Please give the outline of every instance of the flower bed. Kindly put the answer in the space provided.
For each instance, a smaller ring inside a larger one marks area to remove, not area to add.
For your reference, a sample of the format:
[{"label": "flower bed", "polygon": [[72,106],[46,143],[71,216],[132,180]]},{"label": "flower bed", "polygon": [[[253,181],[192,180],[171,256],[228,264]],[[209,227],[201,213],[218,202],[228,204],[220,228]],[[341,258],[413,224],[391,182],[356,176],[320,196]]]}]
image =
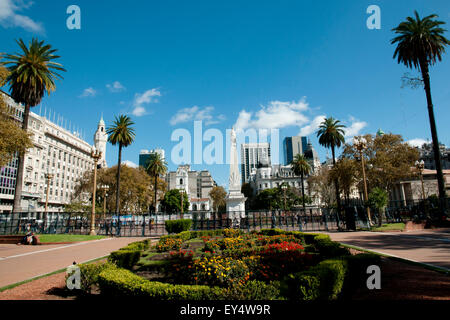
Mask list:
[{"label": "flower bed", "polygon": [[[121,268],[107,268],[98,275],[99,286],[104,294],[144,295],[157,299],[288,299],[296,300],[336,299],[346,287],[350,288],[353,282],[351,274],[361,275],[363,270],[373,257],[361,259],[352,259],[349,251],[331,240],[327,235],[296,232],[285,232],[276,228],[243,234],[240,230],[226,229],[211,231],[193,232],[185,231],[178,234],[161,237],[160,241],[151,248],[145,249],[143,245],[134,245],[135,250],[126,249],[120,254],[113,254],[123,258],[109,259]],[[146,278],[144,270],[153,272],[152,277]],[[153,281],[161,278],[163,282]],[[136,262],[136,256],[141,258]],[[155,278],[155,273],[161,276]]]}]

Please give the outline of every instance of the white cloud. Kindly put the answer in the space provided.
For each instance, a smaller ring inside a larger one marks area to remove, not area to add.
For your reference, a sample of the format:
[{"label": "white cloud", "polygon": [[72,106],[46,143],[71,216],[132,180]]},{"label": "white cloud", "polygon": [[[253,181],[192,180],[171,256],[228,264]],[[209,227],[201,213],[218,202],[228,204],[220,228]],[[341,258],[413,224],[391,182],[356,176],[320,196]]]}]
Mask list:
[{"label": "white cloud", "polygon": [[145,114],[146,114],[146,110],[144,106],[142,106],[146,104],[158,102],[158,100],[154,97],[158,97],[162,95],[161,94],[159,90],[155,88],[148,90],[141,94],[136,92],[133,104],[134,110],[133,108],[132,114],[139,117]]},{"label": "white cloud", "polygon": [[127,160],[124,161],[122,161],[122,165],[125,165],[129,167],[136,168],[139,166],[135,163],[131,161]]},{"label": "white cloud", "polygon": [[414,147],[422,147],[422,145],[428,143],[428,141],[424,139],[418,138],[414,138],[416,139],[412,139],[406,142],[408,143],[408,144]]},{"label": "white cloud", "polygon": [[347,141],[353,137],[359,135],[361,130],[367,126],[367,122],[363,121],[360,121],[351,116],[350,115],[350,120],[351,124],[345,128],[344,129],[345,134],[345,138]]},{"label": "white cloud", "polygon": [[34,2],[26,2],[22,0],[0,0],[0,24],[5,27],[20,27],[25,29],[25,30],[37,33],[44,33],[44,29],[41,22],[36,22],[29,17],[24,15],[17,14],[16,12],[21,10],[28,9]]},{"label": "white cloud", "polygon": [[239,115],[234,126],[236,130],[244,130],[248,128],[261,129],[272,129],[293,126],[301,126],[306,124],[309,120],[302,112],[309,110],[305,98],[303,98],[297,102],[293,101],[292,102],[270,101],[268,106],[262,106],[261,104],[260,110],[255,113],[242,110]]},{"label": "white cloud", "polygon": [[215,118],[212,114],[214,110],[214,106],[207,106],[202,109],[197,106],[192,106],[194,107],[180,109],[169,121],[171,125],[175,125],[181,123],[183,123],[194,120],[204,121],[206,126],[218,123],[225,120],[225,115],[221,114]]},{"label": "white cloud", "polygon": [[307,136],[313,134],[315,134],[318,129],[320,125],[326,117],[325,115],[318,115],[320,116],[316,116],[309,124],[305,126],[300,129],[299,136]]},{"label": "white cloud", "polygon": [[83,93],[78,97],[84,98],[82,97],[92,97],[96,96],[97,92],[96,90],[91,87],[84,89]]},{"label": "white cloud", "polygon": [[124,91],[126,89],[119,81],[115,81],[111,84],[107,84],[106,86],[109,90],[109,91],[114,93]]}]

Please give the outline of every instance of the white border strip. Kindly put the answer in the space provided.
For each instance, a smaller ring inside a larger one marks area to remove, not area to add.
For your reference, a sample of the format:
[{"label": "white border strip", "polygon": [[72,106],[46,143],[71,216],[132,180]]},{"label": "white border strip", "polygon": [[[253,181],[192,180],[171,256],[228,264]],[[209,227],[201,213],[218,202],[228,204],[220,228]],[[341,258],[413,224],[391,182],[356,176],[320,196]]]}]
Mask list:
[{"label": "white border strip", "polygon": [[357,250],[368,252],[372,252],[380,254],[387,256],[409,261],[422,265],[435,268],[440,269],[444,271],[450,272],[450,268],[425,263],[408,258],[398,256],[380,251],[371,249],[369,249],[353,245],[353,244],[336,241],[342,244],[347,245],[356,249]]},{"label": "white border strip", "polygon": [[111,240],[114,238],[104,238],[106,239],[101,239],[95,240],[85,241],[73,244],[70,244],[59,247],[42,250],[25,253],[6,257],[0,257],[0,261],[3,261],[9,259],[26,256],[29,255],[40,253],[52,251],[62,249],[76,246],[88,244],[101,241]]}]

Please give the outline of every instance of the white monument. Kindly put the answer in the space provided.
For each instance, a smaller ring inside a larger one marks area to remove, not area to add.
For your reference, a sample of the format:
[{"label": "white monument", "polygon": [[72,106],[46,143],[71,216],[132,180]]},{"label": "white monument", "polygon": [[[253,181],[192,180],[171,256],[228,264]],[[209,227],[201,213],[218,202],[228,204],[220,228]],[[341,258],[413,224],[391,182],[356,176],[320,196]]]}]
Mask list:
[{"label": "white monument", "polygon": [[107,135],[105,127],[105,123],[103,119],[103,117],[102,116],[100,121],[99,121],[97,130],[94,135],[94,144],[96,149],[100,151],[101,151],[101,159],[99,159],[98,163],[101,167],[102,168],[106,168],[107,164],[105,159],[106,153],[106,148],[108,136]]},{"label": "white monument", "polygon": [[234,128],[232,128],[231,133],[230,160],[229,190],[226,200],[227,217],[233,221],[233,226],[239,226],[241,218],[245,218],[245,204],[246,198],[241,192],[241,180],[238,167],[238,162],[236,140],[236,134]]}]

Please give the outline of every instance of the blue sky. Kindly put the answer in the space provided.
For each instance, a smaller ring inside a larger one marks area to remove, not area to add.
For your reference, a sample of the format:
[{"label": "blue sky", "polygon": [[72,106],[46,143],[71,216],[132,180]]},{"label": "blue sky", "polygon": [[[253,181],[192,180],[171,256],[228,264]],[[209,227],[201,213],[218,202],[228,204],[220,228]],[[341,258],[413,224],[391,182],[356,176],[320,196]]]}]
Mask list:
[{"label": "blue sky", "polygon": [[[50,109],[84,130],[86,141],[91,142],[101,113],[108,125],[117,114],[128,113],[135,122],[137,136],[133,145],[123,150],[123,159],[137,163],[139,150],[161,147],[166,150],[170,170],[177,168],[170,158],[171,150],[178,143],[170,141],[171,133],[179,127],[193,132],[193,120],[203,120],[203,129],[216,128],[223,132],[234,125],[244,128],[280,128],[280,138],[306,132],[323,161],[328,150],[318,145],[314,130],[322,116],[334,116],[349,127],[348,138],[355,134],[375,133],[378,129],[402,135],[405,140],[430,139],[430,134],[425,95],[422,89],[401,88],[401,77],[406,72],[416,76],[417,71],[407,69],[392,59],[394,48],[389,42],[393,37],[391,30],[417,9],[422,16],[437,12],[440,19],[450,25],[450,2],[445,0],[349,1],[66,1],[26,1],[0,0],[0,52],[15,53],[18,49],[15,39],[22,38],[27,41],[36,36],[59,50],[60,61],[67,70],[62,81],[57,81],[57,90],[43,100],[41,110]],[[450,146],[450,89],[449,85],[450,57],[447,52],[442,62],[431,68],[432,91],[439,138],[442,143]],[[66,26],[67,6],[77,4],[81,10],[81,30],[69,30]],[[192,165],[196,169],[209,169],[219,184],[227,186],[228,165]],[[366,25],[368,5],[377,4],[381,10],[381,30],[369,30]],[[117,148],[108,144],[107,161],[111,166],[117,163]],[[39,106],[32,111],[39,112]]]}]

